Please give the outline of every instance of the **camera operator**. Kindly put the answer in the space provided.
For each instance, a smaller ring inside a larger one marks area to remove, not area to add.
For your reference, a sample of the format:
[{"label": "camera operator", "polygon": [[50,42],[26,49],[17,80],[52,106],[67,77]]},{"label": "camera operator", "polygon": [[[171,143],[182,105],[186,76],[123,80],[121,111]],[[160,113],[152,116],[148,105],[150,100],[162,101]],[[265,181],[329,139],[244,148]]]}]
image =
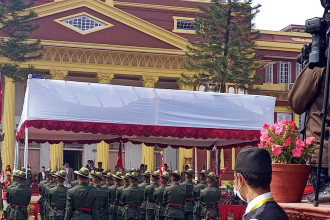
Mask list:
[{"label": "camera operator", "polygon": [[[306,137],[312,136],[317,139],[317,145],[314,152],[311,156],[310,164],[314,166],[311,175],[311,180],[314,192],[316,188],[317,171],[317,167],[320,145],[321,127],[322,119],[321,112],[323,105],[323,101],[325,86],[325,75],[326,73],[325,68],[318,67],[316,66],[306,65],[294,85],[288,96],[289,103],[294,112],[300,115],[306,111],[306,116],[305,133]],[[328,142],[330,126],[330,110],[329,108],[326,121],[324,145],[323,149],[322,166],[320,178],[319,195],[319,202],[322,203],[330,202],[330,179],[328,173]],[[314,202],[314,194],[311,194],[306,197],[309,202]]]}]

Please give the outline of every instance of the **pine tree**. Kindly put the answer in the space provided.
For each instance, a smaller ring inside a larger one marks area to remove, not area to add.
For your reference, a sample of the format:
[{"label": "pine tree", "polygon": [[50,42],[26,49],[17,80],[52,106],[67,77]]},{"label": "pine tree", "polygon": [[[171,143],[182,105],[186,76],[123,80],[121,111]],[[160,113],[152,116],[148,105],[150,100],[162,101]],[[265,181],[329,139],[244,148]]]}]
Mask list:
[{"label": "pine tree", "polygon": [[230,82],[243,89],[249,89],[249,86],[259,80],[254,74],[258,67],[256,64],[256,47],[255,42],[260,36],[259,31],[253,30],[254,26],[252,21],[258,12],[260,5],[252,6],[252,0],[245,0],[243,3],[238,0],[229,0],[226,2],[219,0],[212,0],[208,8],[197,6],[202,11],[196,17],[194,24],[197,36],[200,37],[198,41],[192,42],[187,46],[186,60],[186,69],[195,73],[194,75],[182,74],[180,81],[185,85],[196,86],[203,85],[214,91],[223,93],[226,92],[226,83]]},{"label": "pine tree", "polygon": [[28,12],[25,10],[33,5],[31,3],[27,4],[25,0],[0,0],[0,56],[8,59],[4,62],[0,62],[0,70],[2,74],[14,79],[16,81],[26,80],[28,74],[33,73],[33,66],[29,65],[21,65],[24,63],[33,60],[40,59],[42,55],[41,52],[42,47],[39,40],[30,40],[29,37],[31,33],[39,27],[37,24],[33,24],[30,20],[37,17],[37,14],[33,11]]}]

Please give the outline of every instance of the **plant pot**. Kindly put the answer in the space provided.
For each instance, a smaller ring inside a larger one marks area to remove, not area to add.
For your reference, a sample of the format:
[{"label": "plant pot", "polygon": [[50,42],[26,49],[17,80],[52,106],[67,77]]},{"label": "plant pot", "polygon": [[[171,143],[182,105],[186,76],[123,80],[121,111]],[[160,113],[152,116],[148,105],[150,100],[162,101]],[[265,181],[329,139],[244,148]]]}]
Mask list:
[{"label": "plant pot", "polygon": [[310,173],[313,167],[308,165],[292,164],[272,164],[272,175],[271,190],[274,198],[276,202],[290,203],[294,203],[301,202],[303,193]]}]

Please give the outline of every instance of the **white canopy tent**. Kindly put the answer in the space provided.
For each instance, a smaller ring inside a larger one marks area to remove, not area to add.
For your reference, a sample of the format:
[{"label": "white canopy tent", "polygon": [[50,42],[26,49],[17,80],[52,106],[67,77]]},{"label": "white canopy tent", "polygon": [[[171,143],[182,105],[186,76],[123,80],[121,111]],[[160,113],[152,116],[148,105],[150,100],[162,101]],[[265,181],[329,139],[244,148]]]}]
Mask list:
[{"label": "white canopy tent", "polygon": [[206,149],[241,146],[258,143],[260,131],[264,123],[273,124],[275,98],[263,96],[210,93],[191,91],[132,87],[104,84],[78,82],[44,79],[28,78],[27,86],[21,119],[17,131],[16,137],[19,142],[25,142],[26,164],[27,162],[27,142],[71,143],[75,142],[83,144],[99,143],[103,140],[108,143],[121,141],[125,142],[142,143],[164,147],[171,146],[175,148],[180,147],[190,148],[197,147]]}]

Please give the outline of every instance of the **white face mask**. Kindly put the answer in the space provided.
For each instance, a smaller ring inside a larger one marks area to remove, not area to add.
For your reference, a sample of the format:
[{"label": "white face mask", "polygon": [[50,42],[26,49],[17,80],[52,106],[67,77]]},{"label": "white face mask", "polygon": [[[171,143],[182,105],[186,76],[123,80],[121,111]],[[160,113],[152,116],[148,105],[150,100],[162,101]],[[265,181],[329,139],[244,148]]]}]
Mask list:
[{"label": "white face mask", "polygon": [[246,202],[246,200],[241,196],[240,191],[241,188],[243,183],[240,184],[242,185],[240,185],[238,190],[237,191],[235,186],[236,184],[235,183],[237,179],[237,176],[234,181],[234,194],[239,197],[242,201]]}]

